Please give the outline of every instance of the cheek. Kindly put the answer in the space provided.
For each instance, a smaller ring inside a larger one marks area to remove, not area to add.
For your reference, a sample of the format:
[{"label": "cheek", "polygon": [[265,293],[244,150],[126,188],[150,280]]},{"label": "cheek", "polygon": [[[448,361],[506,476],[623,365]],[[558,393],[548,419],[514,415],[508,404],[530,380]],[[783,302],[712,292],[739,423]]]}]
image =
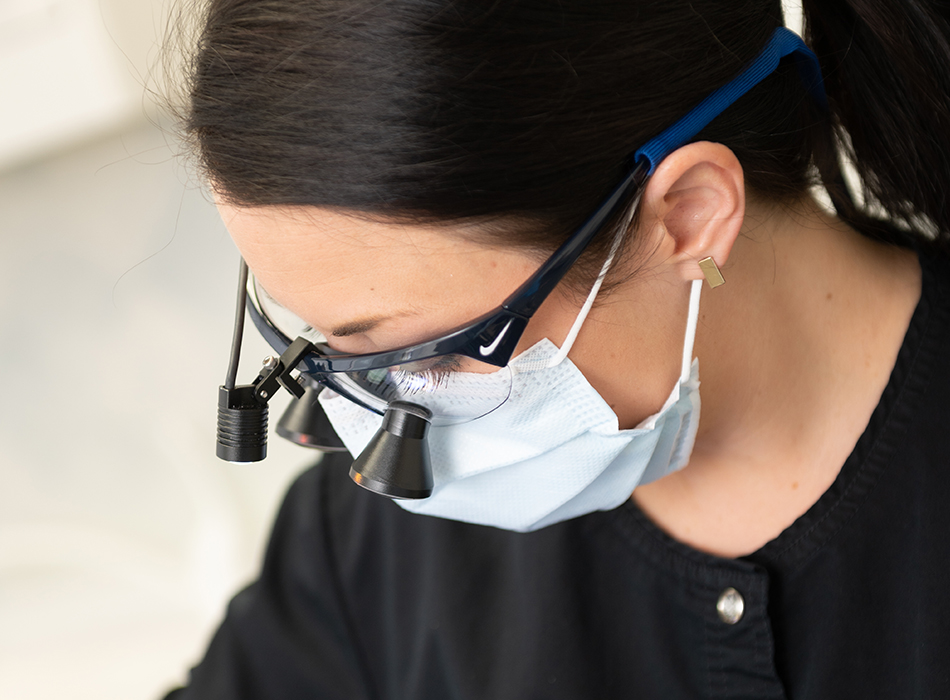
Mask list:
[{"label": "cheek", "polygon": [[456,371],[477,374],[491,374],[504,369],[499,367],[482,362],[468,357],[456,356]]}]

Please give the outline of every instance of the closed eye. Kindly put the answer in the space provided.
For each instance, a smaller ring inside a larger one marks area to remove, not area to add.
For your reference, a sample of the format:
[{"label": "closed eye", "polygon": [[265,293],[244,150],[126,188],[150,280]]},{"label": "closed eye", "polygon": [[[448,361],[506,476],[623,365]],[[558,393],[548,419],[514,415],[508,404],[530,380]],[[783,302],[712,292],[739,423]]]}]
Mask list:
[{"label": "closed eye", "polygon": [[433,373],[433,375],[444,374],[460,371],[462,368],[461,356],[454,354],[446,355],[396,366],[391,369],[394,371],[399,371],[417,374],[428,373]]}]

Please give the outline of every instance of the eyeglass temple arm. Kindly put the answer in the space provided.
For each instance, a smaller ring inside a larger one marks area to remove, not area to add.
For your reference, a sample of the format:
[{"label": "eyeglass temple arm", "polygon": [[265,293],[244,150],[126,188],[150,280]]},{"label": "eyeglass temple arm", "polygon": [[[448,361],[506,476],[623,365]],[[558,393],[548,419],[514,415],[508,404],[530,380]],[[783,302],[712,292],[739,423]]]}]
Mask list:
[{"label": "eyeglass temple arm", "polygon": [[827,109],[828,103],[819,61],[817,57],[797,34],[784,27],[777,27],[763,49],[736,77],[710,94],[681,119],[639,149],[634,156],[638,159],[644,158],[650,162],[649,175],[667,155],[691,139],[728,107],[776,70],[781,60],[788,55],[793,56],[803,84],[820,106]]},{"label": "eyeglass temple arm", "polygon": [[503,309],[529,320],[547,297],[560,282],[600,230],[629,201],[629,196],[645,182],[649,169],[649,163],[645,160],[639,160],[624,179],[573,236],[566,241],[535,275],[515,291],[503,304]]}]

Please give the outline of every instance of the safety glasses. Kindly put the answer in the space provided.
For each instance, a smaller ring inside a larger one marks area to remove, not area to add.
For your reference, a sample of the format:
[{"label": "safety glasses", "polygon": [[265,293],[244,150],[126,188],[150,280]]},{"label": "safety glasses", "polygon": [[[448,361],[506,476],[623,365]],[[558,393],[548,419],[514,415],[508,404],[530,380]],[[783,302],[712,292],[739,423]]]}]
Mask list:
[{"label": "safety glasses", "polygon": [[[326,341],[304,322],[275,302],[251,275],[248,282],[248,309],[252,320],[266,341],[281,354],[300,336],[312,346],[300,359],[299,369],[303,373],[380,415],[393,400],[411,401],[431,410],[435,424],[478,417],[494,409],[507,398],[510,387],[510,374],[505,369],[530,319],[602,229],[642,187],[649,167],[642,161],[633,168],[587,220],[516,290],[501,305],[469,323],[435,339],[387,351],[368,354],[346,354],[335,352],[326,345]],[[473,397],[469,391],[475,383],[487,395]],[[472,373],[480,376],[477,382],[470,381]]]}]

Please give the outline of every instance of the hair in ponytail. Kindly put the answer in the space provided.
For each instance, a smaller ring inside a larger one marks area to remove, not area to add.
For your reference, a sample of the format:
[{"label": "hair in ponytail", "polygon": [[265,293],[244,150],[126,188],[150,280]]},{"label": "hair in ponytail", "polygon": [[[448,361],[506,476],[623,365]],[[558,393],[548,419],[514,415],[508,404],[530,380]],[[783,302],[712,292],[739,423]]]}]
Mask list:
[{"label": "hair in ponytail", "polygon": [[[897,237],[893,224],[913,235],[923,233],[950,251],[950,27],[938,3],[913,0],[803,0],[806,38],[819,56],[841,148],[858,173],[865,205],[860,209],[846,206],[841,214],[858,228],[873,235]],[[831,182],[826,184],[831,192],[838,184]]]},{"label": "hair in ponytail", "polygon": [[[295,204],[337,208],[387,220],[435,224],[465,221],[495,243],[546,252],[553,249],[581,222],[622,176],[630,153],[678,119],[707,94],[730,80],[760,51],[783,18],[780,0],[665,0],[659,4],[626,0],[511,0],[487,4],[478,0],[268,0],[208,0],[202,28],[188,67],[189,104],[183,122],[205,174],[224,198],[247,205]],[[947,33],[944,20],[915,0],[806,0],[807,29],[823,63],[833,109],[831,117],[811,100],[789,61],[714,120],[696,138],[722,142],[737,154],[750,192],[773,201],[793,201],[822,180],[851,223],[871,235],[897,237],[892,228],[850,205],[840,188],[834,133],[851,151],[869,201],[882,207],[890,218],[911,226],[927,221],[942,241],[950,232],[945,196],[950,178]],[[575,282],[595,275],[613,237],[608,230],[573,270]]]}]

